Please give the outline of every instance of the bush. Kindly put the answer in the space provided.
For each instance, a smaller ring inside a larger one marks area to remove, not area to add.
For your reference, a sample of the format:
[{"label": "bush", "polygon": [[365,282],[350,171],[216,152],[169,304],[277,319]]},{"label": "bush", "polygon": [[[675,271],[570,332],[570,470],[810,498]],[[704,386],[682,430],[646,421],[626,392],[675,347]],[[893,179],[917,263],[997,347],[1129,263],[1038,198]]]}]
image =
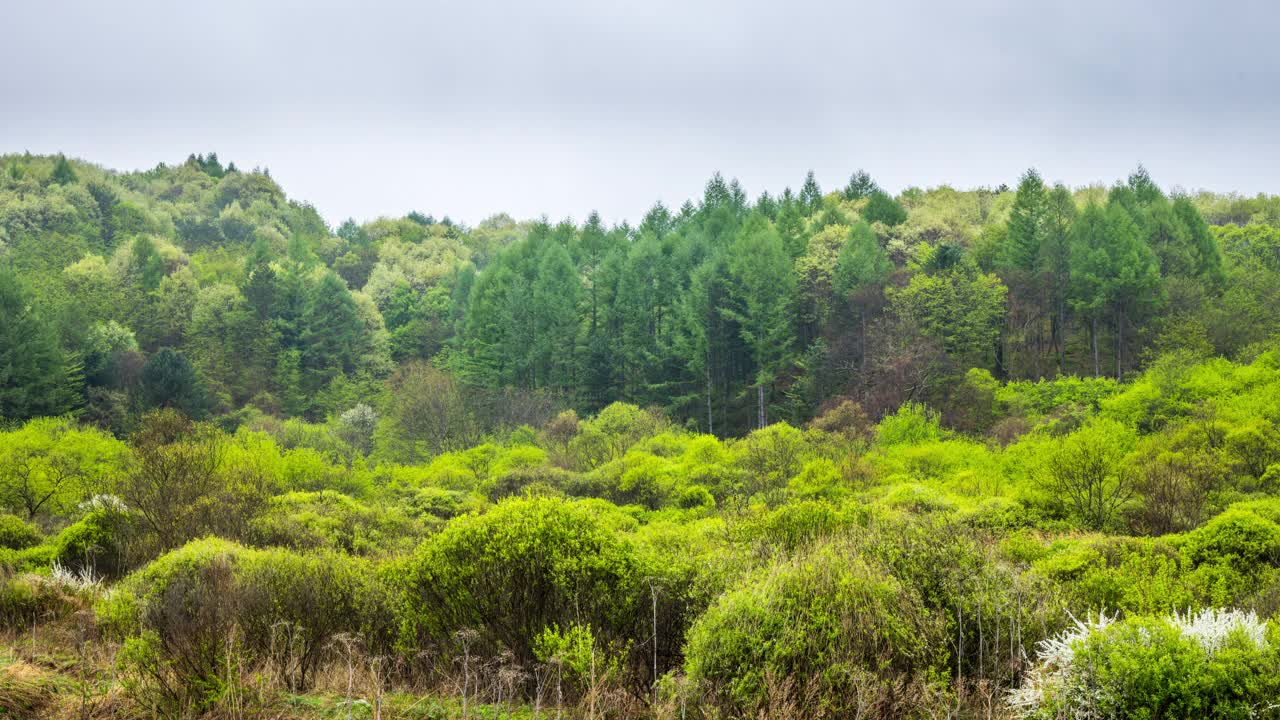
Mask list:
[{"label": "bush", "polygon": [[874,706],[882,718],[908,712],[910,708],[898,705],[915,699],[906,686],[924,687],[947,663],[945,623],[927,611],[919,595],[879,565],[859,557],[849,543],[837,541],[822,545],[804,557],[768,568],[750,577],[742,587],[722,595],[690,630],[686,650],[686,672],[695,683],[704,683],[714,701],[735,716],[754,716],[764,710],[778,686],[789,688],[789,699],[805,717],[846,717]]},{"label": "bush", "polygon": [[47,622],[67,617],[88,604],[88,598],[96,589],[94,584],[81,582],[79,577],[64,573],[56,577],[29,573],[0,579],[0,627],[29,631],[35,622]]},{"label": "bush", "polygon": [[95,504],[81,520],[69,526],[50,541],[50,560],[73,570],[90,570],[95,574],[110,578],[121,577],[131,569],[137,553],[138,529],[135,518],[116,501],[109,499]]},{"label": "bush", "polygon": [[1066,717],[1231,719],[1270,716],[1275,698],[1280,696],[1280,661],[1275,632],[1253,614],[1233,611],[1207,610],[1194,615],[1162,617],[1133,617],[1117,623],[1104,616],[1078,626],[1043,644],[1038,665],[1010,701],[1021,717],[1047,720]]},{"label": "bush", "polygon": [[894,414],[885,416],[881,421],[877,429],[878,438],[882,445],[911,444],[916,445],[943,439],[939,415],[928,407],[917,403],[905,403]]},{"label": "bush", "polygon": [[394,548],[406,538],[415,535],[413,524],[397,508],[374,508],[333,490],[317,492],[294,492],[272,498],[266,511],[250,522],[249,537],[256,545],[284,547],[295,550],[330,549],[358,555],[373,555]]},{"label": "bush", "polygon": [[27,522],[16,516],[8,514],[0,514],[0,548],[19,550],[38,545],[42,538],[38,529],[32,524]]},{"label": "bush", "polygon": [[1190,559],[1197,563],[1224,562],[1241,569],[1247,570],[1260,563],[1280,564],[1280,525],[1252,511],[1241,508],[1233,508],[1222,513],[1211,520],[1203,527],[1188,534],[1184,550]]},{"label": "bush", "polygon": [[347,556],[325,552],[303,555],[282,550],[254,550],[220,539],[205,539],[188,544],[161,557],[129,577],[95,608],[102,626],[119,636],[128,636],[125,654],[132,671],[148,680],[147,687],[161,691],[163,701],[175,707],[205,707],[220,694],[228,661],[249,669],[266,662],[294,691],[309,686],[326,642],[339,633],[362,633],[374,648],[385,648],[390,635],[380,611],[384,606],[370,566]]},{"label": "bush", "polygon": [[404,620],[406,646],[413,648],[427,642],[445,642],[455,631],[474,628],[491,648],[500,645],[512,651],[520,663],[530,666],[534,658],[531,643],[550,625],[589,624],[606,642],[621,637],[639,596],[642,575],[633,547],[610,527],[601,504],[548,498],[507,499],[483,514],[458,517],[450,521],[441,532],[424,542],[404,569],[402,588],[408,613]]},{"label": "bush", "polygon": [[677,498],[677,504],[680,508],[688,510],[697,509],[714,509],[716,504],[715,499],[711,493],[706,487],[699,485],[690,485],[681,490]]}]

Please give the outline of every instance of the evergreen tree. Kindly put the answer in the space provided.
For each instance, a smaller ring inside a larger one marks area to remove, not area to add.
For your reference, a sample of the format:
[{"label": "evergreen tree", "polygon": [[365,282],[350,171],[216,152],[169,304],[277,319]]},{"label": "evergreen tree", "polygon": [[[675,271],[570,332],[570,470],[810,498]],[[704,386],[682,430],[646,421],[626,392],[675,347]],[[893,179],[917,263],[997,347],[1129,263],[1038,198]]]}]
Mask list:
[{"label": "evergreen tree", "polygon": [[209,407],[203,383],[189,360],[180,352],[165,347],[148,359],[141,372],[141,397],[145,406],[151,408],[164,407],[177,409],[192,419],[203,418]]},{"label": "evergreen tree", "polygon": [[1010,215],[1006,240],[1001,257],[1001,266],[1029,272],[1035,269],[1045,234],[1048,208],[1045,185],[1037,171],[1031,168],[1021,178]]},{"label": "evergreen tree", "polygon": [[1077,213],[1074,199],[1070,191],[1059,183],[1049,194],[1047,199],[1044,232],[1037,264],[1038,273],[1046,279],[1051,309],[1051,339],[1057,349],[1059,373],[1065,372],[1067,311],[1069,307],[1071,279],[1071,232]]},{"label": "evergreen tree", "polygon": [[1144,240],[1128,209],[1121,202],[1109,203],[1105,210],[1096,205],[1090,205],[1081,215],[1073,232],[1071,251],[1072,283],[1072,303],[1075,309],[1089,321],[1096,376],[1102,374],[1098,345],[1098,321],[1109,315],[1112,321],[1115,340],[1115,365],[1117,378],[1122,378],[1124,369],[1124,333],[1132,318],[1153,305],[1160,298],[1160,279],[1158,261],[1154,253]]},{"label": "evergreen tree", "polygon": [[1187,196],[1179,195],[1174,199],[1173,206],[1174,215],[1184,227],[1187,257],[1187,269],[1190,276],[1200,278],[1214,288],[1219,287],[1224,279],[1221,254],[1218,244],[1203,216]]},{"label": "evergreen tree", "polygon": [[811,169],[807,174],[799,195],[799,203],[806,214],[812,214],[816,212],[820,209],[822,201],[822,192],[816,180],[814,172]]},{"label": "evergreen tree", "polygon": [[871,177],[865,170],[860,169],[851,175],[850,179],[843,192],[845,199],[850,200],[857,200],[868,197],[873,193],[879,190],[878,186]]},{"label": "evergreen tree", "polygon": [[834,285],[838,293],[846,296],[883,281],[893,269],[893,264],[870,226],[864,221],[859,221],[850,230],[847,240],[841,250],[834,273]]},{"label": "evergreen tree", "polygon": [[734,308],[725,311],[739,323],[741,335],[751,351],[753,363],[756,369],[757,409],[758,427],[767,425],[766,402],[767,386],[771,384],[789,355],[792,338],[790,310],[793,301],[795,280],[791,262],[773,225],[761,215],[753,214],[746,222],[733,246],[729,261],[729,269],[733,279],[731,289],[735,302]]},{"label": "evergreen tree", "polygon": [[893,197],[881,190],[876,190],[870,194],[867,204],[862,211],[863,218],[869,223],[881,223],[892,227],[900,224],[907,219],[906,210]]},{"label": "evergreen tree", "polygon": [[310,394],[323,389],[339,375],[353,373],[357,364],[357,349],[364,329],[352,297],[344,282],[334,273],[326,271],[311,289],[308,295],[303,325],[301,362],[304,386]]},{"label": "evergreen tree", "polygon": [[576,358],[579,287],[579,280],[568,251],[560,244],[548,243],[542,251],[532,289],[533,344],[532,349],[535,385],[565,389],[572,388]]},{"label": "evergreen tree", "polygon": [[67,355],[60,346],[56,328],[46,322],[32,307],[30,295],[12,270],[0,268],[0,420],[24,420],[37,416],[66,414],[79,405],[82,381],[79,363]]},{"label": "evergreen tree", "polygon": [[65,185],[77,182],[77,175],[73,167],[63,154],[58,154],[55,160],[51,176],[51,180],[52,184]]}]

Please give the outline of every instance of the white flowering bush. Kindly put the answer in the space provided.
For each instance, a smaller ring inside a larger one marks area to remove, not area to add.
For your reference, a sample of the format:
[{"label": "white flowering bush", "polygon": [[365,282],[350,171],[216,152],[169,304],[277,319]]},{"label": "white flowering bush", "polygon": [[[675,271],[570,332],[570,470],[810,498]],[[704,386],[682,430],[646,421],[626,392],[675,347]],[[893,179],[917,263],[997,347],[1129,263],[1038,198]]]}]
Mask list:
[{"label": "white flowering bush", "polygon": [[1103,613],[1074,623],[1072,627],[1040,643],[1036,667],[1025,675],[1022,685],[1008,695],[1008,704],[1018,717],[1030,720],[1093,720],[1137,718],[1280,718],[1280,644],[1275,629],[1251,611],[1208,609],[1162,617],[1134,617],[1121,620]]},{"label": "white flowering bush", "polygon": [[82,513],[101,512],[127,513],[129,509],[122,499],[117,496],[109,494],[96,494],[79,504],[78,508]]},{"label": "white flowering bush", "polygon": [[92,567],[69,568],[56,561],[52,563],[47,582],[69,591],[92,591],[98,589],[102,583],[102,579],[96,575]]}]

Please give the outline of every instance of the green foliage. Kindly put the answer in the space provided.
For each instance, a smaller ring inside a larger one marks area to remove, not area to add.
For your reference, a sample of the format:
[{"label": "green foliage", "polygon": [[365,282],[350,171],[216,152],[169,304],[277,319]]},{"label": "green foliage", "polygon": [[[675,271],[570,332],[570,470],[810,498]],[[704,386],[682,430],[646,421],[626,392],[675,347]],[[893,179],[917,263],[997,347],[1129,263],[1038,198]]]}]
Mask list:
[{"label": "green foliage", "polygon": [[1131,718],[1170,717],[1236,718],[1257,716],[1258,708],[1265,708],[1278,690],[1276,673],[1280,659],[1274,645],[1275,631],[1250,616],[1223,611],[1167,618],[1135,617],[1097,627],[1091,627],[1060,642],[1068,646],[1052,654],[1043,687],[1024,695],[1031,701],[1024,706],[1023,717],[1038,718],[1094,716]]},{"label": "green foliage", "polygon": [[888,294],[894,314],[915,326],[925,335],[936,340],[948,354],[966,358],[982,358],[994,348],[1000,329],[1008,289],[993,275],[974,272],[971,268],[961,266],[935,274],[921,274],[913,277],[907,287],[891,290]]},{"label": "green foliage", "polygon": [[165,348],[151,357],[143,368],[141,378],[143,402],[149,407],[174,408],[195,419],[201,419],[206,414],[209,402],[206,396],[204,385],[188,359],[181,353]]},{"label": "green foliage", "polygon": [[634,547],[611,528],[599,507],[582,502],[545,498],[507,499],[483,514],[457,517],[418,549],[404,571],[403,588],[406,611],[403,642],[414,643],[430,639],[445,640],[457,629],[475,628],[487,642],[501,643],[523,661],[533,658],[532,645],[547,626],[588,623],[607,640],[619,638],[637,601],[641,571]]},{"label": "green foliage", "polygon": [[55,328],[33,308],[29,293],[12,270],[0,266],[0,418],[19,421],[42,415],[59,415],[70,412],[78,406],[82,367],[66,354],[59,343]]},{"label": "green foliage", "polygon": [[870,224],[880,223],[891,227],[903,223],[907,218],[907,212],[898,201],[882,190],[875,190],[870,193],[866,204],[861,212],[863,219]]},{"label": "green foliage", "polygon": [[1253,570],[1260,564],[1280,565],[1280,525],[1250,510],[1242,508],[1233,508],[1215,517],[1204,526],[1188,534],[1184,550],[1190,559],[1197,563],[1226,563],[1247,571]]},{"label": "green foliage", "polygon": [[257,545],[276,546],[298,551],[332,550],[355,555],[380,554],[405,543],[414,533],[412,524],[394,508],[376,509],[340,493],[328,490],[317,492],[293,492],[273,497],[264,511],[249,524],[248,537]]},{"label": "green foliage", "polygon": [[90,509],[83,518],[63,530],[50,540],[51,560],[69,569],[88,571],[99,577],[119,578],[130,570],[137,559],[139,535],[137,522],[119,502],[110,496],[103,496],[89,504]]},{"label": "green foliage", "polygon": [[80,501],[104,488],[127,465],[129,453],[124,444],[97,430],[79,427],[68,418],[39,418],[9,432],[0,432],[0,505],[31,520],[37,517],[63,517],[71,513]]},{"label": "green foliage", "polygon": [[792,678],[805,684],[790,690],[789,698],[809,717],[842,717],[861,702],[882,701],[893,695],[891,687],[898,678],[926,686],[932,673],[946,667],[945,627],[929,614],[918,595],[881,567],[852,557],[849,546],[836,542],[822,545],[805,556],[753,576],[740,587],[723,595],[691,629],[686,650],[686,671],[695,682],[707,683],[717,701],[736,712],[753,714],[768,703],[771,679]]},{"label": "green foliage", "polygon": [[1125,458],[1135,445],[1136,435],[1131,429],[1115,421],[1098,420],[1046,447],[1038,479],[1042,487],[1058,499],[1075,518],[1091,529],[1100,530],[1107,529],[1116,521],[1121,510],[1134,496],[1134,481],[1131,469],[1125,465]]},{"label": "green foliage", "polygon": [[326,643],[338,633],[364,633],[369,642],[377,642],[381,602],[371,568],[354,559],[331,553],[296,554],[279,550],[251,550],[223,540],[209,539],[191,543],[154,561],[124,581],[118,595],[98,605],[99,617],[108,628],[128,638],[124,661],[126,670],[141,677],[171,705],[208,706],[222,692],[229,652],[246,664],[284,652],[291,662],[285,680],[293,690],[305,689],[312,682]]},{"label": "green foliage", "polygon": [[880,444],[887,446],[902,444],[921,444],[939,440],[942,436],[939,414],[921,404],[909,403],[903,405],[893,414],[882,419],[877,429],[877,434]]},{"label": "green foliage", "polygon": [[0,548],[20,550],[36,545],[41,541],[42,535],[34,525],[16,516],[8,514],[0,514]]}]

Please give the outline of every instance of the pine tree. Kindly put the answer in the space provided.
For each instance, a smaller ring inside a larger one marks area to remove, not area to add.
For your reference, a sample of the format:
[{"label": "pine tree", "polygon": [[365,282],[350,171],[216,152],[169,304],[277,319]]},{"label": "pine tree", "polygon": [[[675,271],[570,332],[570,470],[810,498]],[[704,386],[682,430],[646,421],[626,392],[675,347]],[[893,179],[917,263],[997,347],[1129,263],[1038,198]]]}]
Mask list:
[{"label": "pine tree", "polygon": [[821,207],[822,199],[822,192],[816,180],[814,172],[811,169],[807,174],[799,195],[799,202],[806,214],[813,214]]},{"label": "pine tree", "polygon": [[163,348],[149,358],[143,368],[141,375],[141,394],[144,404],[149,408],[163,407],[174,408],[194,419],[201,419],[208,411],[208,402],[203,384],[196,371],[185,355],[170,348]]},{"label": "pine tree", "polygon": [[850,200],[857,200],[868,197],[873,193],[879,190],[878,186],[871,177],[865,170],[860,169],[851,175],[850,179],[843,192],[845,199]]},{"label": "pine tree", "polygon": [[1031,168],[1021,178],[1010,215],[1005,244],[1000,258],[1002,266],[1029,272],[1034,270],[1045,235],[1048,206],[1045,186],[1037,171]]},{"label": "pine tree", "polygon": [[32,308],[30,296],[13,271],[0,268],[0,420],[24,420],[41,415],[60,415],[73,411],[80,402],[82,380],[79,363],[65,353],[59,343],[57,331]]},{"label": "pine tree", "polygon": [[1051,339],[1057,349],[1059,374],[1065,372],[1066,329],[1071,277],[1071,229],[1077,214],[1074,198],[1066,187],[1060,184],[1055,186],[1047,199],[1044,233],[1036,270],[1047,280],[1052,315],[1051,326]]},{"label": "pine tree", "polygon": [[548,243],[541,254],[536,275],[532,285],[533,345],[532,349],[535,385],[567,389],[572,387],[576,356],[579,291],[580,283],[576,270],[566,249],[557,243]]},{"label": "pine tree", "polygon": [[1178,195],[1173,202],[1173,213],[1185,228],[1188,259],[1188,270],[1190,275],[1202,279],[1212,287],[1219,287],[1224,279],[1221,253],[1217,241],[1209,229],[1207,222],[1189,198],[1184,195]]},{"label": "pine tree", "polygon": [[64,155],[60,154],[56,157],[51,176],[51,182],[60,185],[65,185],[74,183],[77,179],[77,175],[73,167]]},{"label": "pine tree", "polygon": [[864,221],[860,221],[851,228],[846,242],[841,250],[834,273],[834,285],[837,292],[846,296],[883,281],[893,269],[893,264],[871,227]]},{"label": "pine tree", "polygon": [[766,402],[766,387],[771,384],[789,355],[793,335],[790,309],[794,298],[795,280],[791,261],[775,228],[763,215],[753,214],[746,222],[733,246],[728,265],[733,279],[731,289],[735,302],[734,308],[725,311],[739,323],[741,336],[750,349],[756,370],[755,385],[757,389],[758,427],[767,425]]},{"label": "pine tree", "polygon": [[906,220],[907,216],[906,210],[892,197],[882,190],[876,190],[870,194],[867,204],[862,211],[862,217],[869,223],[875,223],[879,222],[892,227],[900,224]]},{"label": "pine tree", "polygon": [[334,273],[327,271],[311,289],[307,298],[301,341],[301,362],[304,386],[310,394],[324,389],[336,376],[354,371],[357,363],[357,349],[364,329],[352,297],[344,282]]},{"label": "pine tree", "polygon": [[1089,321],[1096,376],[1102,374],[1098,344],[1098,322],[1109,314],[1112,321],[1115,338],[1115,365],[1117,377],[1122,378],[1124,366],[1124,331],[1133,317],[1155,304],[1160,298],[1160,278],[1158,260],[1142,236],[1128,209],[1121,202],[1109,203],[1105,210],[1095,204],[1087,207],[1078,220],[1073,231],[1071,250],[1072,307]]}]

